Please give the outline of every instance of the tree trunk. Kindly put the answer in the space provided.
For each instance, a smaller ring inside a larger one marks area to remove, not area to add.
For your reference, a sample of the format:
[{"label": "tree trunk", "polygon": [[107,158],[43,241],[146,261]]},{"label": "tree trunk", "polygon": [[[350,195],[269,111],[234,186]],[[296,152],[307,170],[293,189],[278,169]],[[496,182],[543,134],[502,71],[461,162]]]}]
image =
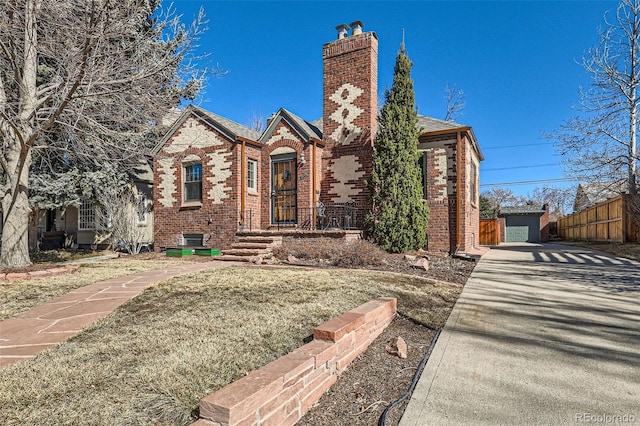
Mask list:
[{"label": "tree trunk", "polygon": [[[17,177],[18,169],[9,170],[7,174],[15,176],[19,184],[13,185],[6,191],[2,201],[3,226],[2,233],[2,245],[0,251],[1,266],[8,267],[22,267],[30,265],[28,233],[29,223],[29,215],[31,211],[28,198],[28,172],[30,165],[31,157],[28,153],[23,169],[19,176]],[[11,166],[17,163],[11,162]],[[14,191],[17,193],[13,196]],[[6,179],[10,181],[13,179]]]},{"label": "tree trunk", "polygon": [[7,267],[22,267],[30,265],[28,232],[30,211],[28,192],[29,181],[28,177],[31,164],[31,139],[34,134],[34,114],[37,101],[37,36],[36,13],[40,6],[40,0],[27,0],[24,6],[25,31],[22,76],[19,88],[19,110],[18,121],[4,137],[6,162],[5,167],[5,181],[2,199],[3,228],[2,237],[2,245],[0,249],[0,265]]},{"label": "tree trunk", "polygon": [[638,82],[636,74],[638,65],[637,44],[639,35],[637,29],[638,28],[637,21],[638,17],[635,13],[633,16],[633,25],[634,31],[630,41],[631,68],[629,81],[631,90],[630,97],[630,137],[628,151],[629,158],[628,175],[628,193],[633,196],[637,194],[637,170],[636,166],[637,160],[637,119],[638,110],[637,87]]}]

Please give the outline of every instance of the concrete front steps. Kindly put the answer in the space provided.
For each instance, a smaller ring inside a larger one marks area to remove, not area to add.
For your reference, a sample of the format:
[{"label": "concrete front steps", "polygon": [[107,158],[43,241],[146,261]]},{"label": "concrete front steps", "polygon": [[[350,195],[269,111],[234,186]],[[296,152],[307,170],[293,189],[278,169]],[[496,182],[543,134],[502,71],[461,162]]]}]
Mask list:
[{"label": "concrete front steps", "polygon": [[263,235],[248,233],[239,233],[236,237],[237,241],[232,244],[230,249],[222,250],[222,255],[217,260],[230,261],[252,262],[257,258],[267,259],[272,257],[271,251],[273,247],[282,244],[282,235]]}]

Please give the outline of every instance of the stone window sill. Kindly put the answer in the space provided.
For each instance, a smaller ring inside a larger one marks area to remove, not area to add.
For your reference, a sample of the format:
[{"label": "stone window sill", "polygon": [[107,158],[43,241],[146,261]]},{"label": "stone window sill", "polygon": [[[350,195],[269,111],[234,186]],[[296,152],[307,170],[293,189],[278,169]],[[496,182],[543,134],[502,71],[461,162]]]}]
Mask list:
[{"label": "stone window sill", "polygon": [[181,205],[180,210],[189,210],[200,209],[202,206],[202,202],[186,202]]}]

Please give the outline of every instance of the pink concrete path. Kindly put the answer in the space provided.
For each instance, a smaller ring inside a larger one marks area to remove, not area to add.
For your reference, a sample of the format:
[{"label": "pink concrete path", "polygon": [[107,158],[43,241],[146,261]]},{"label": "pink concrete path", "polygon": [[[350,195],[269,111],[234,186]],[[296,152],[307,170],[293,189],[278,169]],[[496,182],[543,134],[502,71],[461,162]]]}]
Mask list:
[{"label": "pink concrete path", "polygon": [[153,284],[181,275],[204,270],[229,264],[227,262],[210,261],[197,263],[186,263],[168,268],[137,273],[94,283],[74,290],[12,318],[0,322],[0,368],[28,358],[77,334],[86,327],[106,316]]}]

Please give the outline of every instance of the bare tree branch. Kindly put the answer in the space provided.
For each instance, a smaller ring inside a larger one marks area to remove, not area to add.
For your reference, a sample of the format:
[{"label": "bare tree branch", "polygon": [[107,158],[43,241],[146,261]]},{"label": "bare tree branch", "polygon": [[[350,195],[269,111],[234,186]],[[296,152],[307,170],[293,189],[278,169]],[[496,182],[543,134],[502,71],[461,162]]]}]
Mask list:
[{"label": "bare tree branch", "polygon": [[603,29],[599,30],[599,43],[585,53],[580,64],[591,77],[591,87],[587,90],[580,90],[579,114],[564,123],[549,136],[556,141],[556,148],[563,157],[563,169],[568,175],[592,180],[617,182],[623,180],[627,182],[626,189],[631,195],[639,192],[637,140],[640,78],[640,0],[621,0],[613,16],[605,12]]},{"label": "bare tree branch", "polygon": [[190,26],[184,25],[172,9],[160,10],[160,0],[127,1],[125,6],[116,0],[0,0],[0,163],[4,185],[0,191],[5,228],[0,255],[0,263],[6,266],[22,266],[29,263],[27,241],[29,206],[29,178],[34,173],[63,173],[73,168],[90,171],[112,164],[125,171],[147,154],[157,138],[158,126],[164,116],[184,99],[192,99],[200,89],[205,73],[197,67],[198,58],[192,55],[194,43],[206,25],[202,11]]},{"label": "bare tree branch", "polygon": [[445,96],[447,103],[445,118],[445,121],[456,121],[462,114],[463,109],[466,105],[465,95],[463,90],[459,90],[454,86],[445,85]]}]

